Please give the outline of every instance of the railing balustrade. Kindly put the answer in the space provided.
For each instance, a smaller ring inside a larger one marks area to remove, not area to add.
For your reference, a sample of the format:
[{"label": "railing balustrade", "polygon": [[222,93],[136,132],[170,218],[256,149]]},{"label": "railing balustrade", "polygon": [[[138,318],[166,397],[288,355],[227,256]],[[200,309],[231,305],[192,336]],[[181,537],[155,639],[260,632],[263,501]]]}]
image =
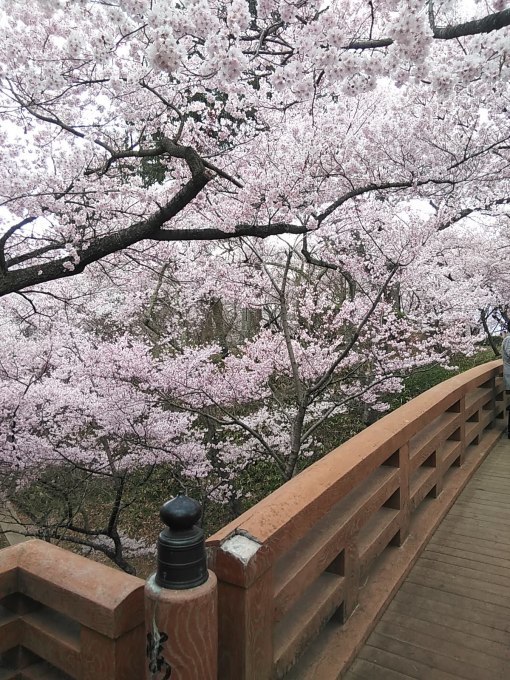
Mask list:
[{"label": "railing balustrade", "polygon": [[[161,518],[169,525],[160,536],[158,573],[147,582],[144,619],[144,581],[40,541],[29,541],[0,551],[0,680],[138,680],[147,679],[200,680],[217,676],[220,680],[337,679],[350,663],[428,540],[468,480],[505,429],[505,395],[500,361],[491,362],[449,379],[386,416],[321,459],[207,540],[210,573],[204,569],[201,531],[193,525],[200,512],[188,498],[166,506]],[[216,675],[216,621],[219,633],[219,667]],[[188,562],[194,576],[184,574]]]},{"label": "railing balustrade", "polygon": [[321,459],[207,540],[210,566],[218,578],[219,618],[219,676],[224,680],[266,680],[285,677],[337,678],[353,657],[426,542],[474,470],[496,442],[504,428],[504,395],[500,361],[494,361],[456,376],[431,389],[386,416]]},{"label": "railing balustrade", "polygon": [[145,636],[144,613],[144,581],[67,551],[43,541],[31,540],[0,551],[0,679],[4,680],[48,678],[58,680],[137,680],[144,677],[144,656]]}]

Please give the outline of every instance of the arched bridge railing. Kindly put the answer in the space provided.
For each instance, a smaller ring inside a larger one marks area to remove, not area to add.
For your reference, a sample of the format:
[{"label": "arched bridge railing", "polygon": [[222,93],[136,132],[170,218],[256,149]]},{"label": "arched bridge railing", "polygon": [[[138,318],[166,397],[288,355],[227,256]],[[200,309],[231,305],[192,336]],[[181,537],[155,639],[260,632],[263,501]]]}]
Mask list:
[{"label": "arched bridge railing", "polygon": [[[217,574],[205,573],[200,528],[187,526],[196,516],[178,514],[161,534],[157,576],[145,582],[38,540],[0,550],[0,677],[10,680],[18,677],[77,678],[149,680],[166,673],[179,680],[313,680],[336,680],[354,657],[442,518],[505,428],[505,402],[500,361],[494,361],[450,379],[388,415],[324,457],[208,540],[209,565]],[[185,577],[186,588],[157,579],[169,570]],[[198,562],[203,579],[188,578]],[[216,665],[216,623],[219,631],[219,669]]]},{"label": "arched bridge railing", "polygon": [[497,441],[505,427],[505,404],[500,361],[494,361],[456,376],[422,394],[346,442],[207,540],[210,565],[219,580],[219,677],[225,680],[268,680],[275,677],[335,679],[351,661],[429,538],[476,468]]}]

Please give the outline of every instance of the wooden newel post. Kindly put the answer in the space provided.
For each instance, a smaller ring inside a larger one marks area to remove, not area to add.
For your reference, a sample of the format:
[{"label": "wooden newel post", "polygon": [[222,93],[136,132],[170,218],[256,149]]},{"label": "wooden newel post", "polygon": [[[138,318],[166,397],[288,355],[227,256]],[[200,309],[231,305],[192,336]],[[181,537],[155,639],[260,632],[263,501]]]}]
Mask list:
[{"label": "wooden newel post", "polygon": [[217,651],[218,641],[217,598],[217,583],[215,574],[207,570],[203,532],[196,524],[201,514],[200,504],[185,496],[179,496],[161,506],[160,516],[166,527],[161,533],[158,540],[158,570],[146,581],[145,592],[146,657],[146,680],[217,680]]}]

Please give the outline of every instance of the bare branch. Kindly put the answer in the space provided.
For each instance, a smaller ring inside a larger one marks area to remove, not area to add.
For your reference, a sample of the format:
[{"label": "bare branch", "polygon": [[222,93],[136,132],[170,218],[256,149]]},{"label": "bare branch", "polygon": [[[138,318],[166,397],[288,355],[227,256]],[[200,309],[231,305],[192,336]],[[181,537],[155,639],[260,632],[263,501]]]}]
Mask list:
[{"label": "bare branch", "polygon": [[[432,2],[429,2],[429,17],[430,25],[433,31],[433,38],[439,40],[452,40],[473,35],[484,34],[499,30],[510,25],[510,9],[503,10],[499,12],[493,13],[482,18],[458,24],[454,24],[442,27],[435,26],[433,21]],[[380,39],[366,39],[354,40],[344,46],[343,49],[352,50],[363,50],[390,47],[395,41],[391,38],[382,38]]]},{"label": "bare branch", "polygon": [[37,217],[32,216],[24,219],[19,222],[8,229],[4,235],[0,239],[0,270],[2,273],[6,273],[7,269],[5,258],[5,246],[8,239],[15,233],[26,225],[34,221]]},{"label": "bare branch", "polygon": [[377,295],[347,344],[320,379],[308,389],[309,394],[315,398],[319,394],[327,387],[334,372],[339,365],[347,356],[357,341],[364,327],[367,323],[375,310],[388,286],[398,268],[395,264],[380,289]]}]

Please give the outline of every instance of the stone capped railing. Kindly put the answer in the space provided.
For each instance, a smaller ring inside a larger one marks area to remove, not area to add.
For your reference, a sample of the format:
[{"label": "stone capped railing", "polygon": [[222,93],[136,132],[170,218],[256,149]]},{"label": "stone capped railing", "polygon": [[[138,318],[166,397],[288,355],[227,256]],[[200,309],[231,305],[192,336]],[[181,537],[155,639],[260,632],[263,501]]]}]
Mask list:
[{"label": "stone capped railing", "polygon": [[339,677],[354,656],[431,535],[478,465],[496,442],[505,426],[501,361],[494,361],[456,376],[431,389],[386,416],[321,459],[210,538],[208,544],[210,565],[218,579],[219,625],[219,677],[223,680],[266,680],[285,677],[330,679]]}]

